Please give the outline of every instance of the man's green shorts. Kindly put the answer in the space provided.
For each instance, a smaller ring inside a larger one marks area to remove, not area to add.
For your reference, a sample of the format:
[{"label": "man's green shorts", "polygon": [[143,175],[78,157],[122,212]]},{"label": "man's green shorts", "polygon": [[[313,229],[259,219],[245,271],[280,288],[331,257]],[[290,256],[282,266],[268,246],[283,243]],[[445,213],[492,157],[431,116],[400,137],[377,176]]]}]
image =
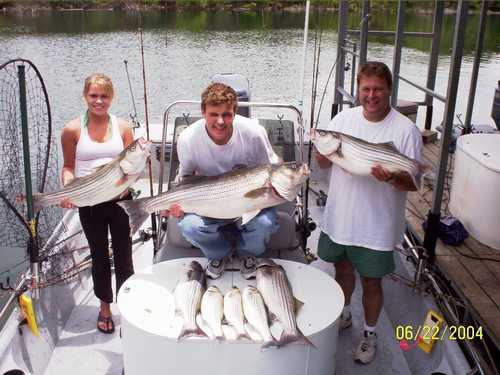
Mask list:
[{"label": "man's green shorts", "polygon": [[318,256],[323,260],[329,262],[336,263],[342,260],[348,260],[358,272],[363,277],[380,278],[394,271],[395,265],[393,255],[393,251],[378,251],[363,247],[346,245],[342,245],[332,241],[326,233],[321,232],[318,245]]}]

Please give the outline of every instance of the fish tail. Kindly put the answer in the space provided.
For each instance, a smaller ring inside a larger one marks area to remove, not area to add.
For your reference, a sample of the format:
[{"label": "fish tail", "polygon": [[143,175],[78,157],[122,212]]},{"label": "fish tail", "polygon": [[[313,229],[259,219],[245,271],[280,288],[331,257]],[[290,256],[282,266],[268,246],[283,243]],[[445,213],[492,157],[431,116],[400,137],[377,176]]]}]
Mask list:
[{"label": "fish tail", "polygon": [[238,340],[244,338],[250,340],[251,340],[250,336],[245,332],[240,333],[238,334],[236,339]]},{"label": "fish tail", "polygon": [[293,342],[299,342],[305,345],[308,345],[313,347],[316,348],[314,344],[298,329],[295,331],[283,331],[279,341],[278,340],[278,345],[281,347]]},{"label": "fish tail", "polygon": [[140,227],[147,218],[149,213],[145,208],[145,204],[143,203],[143,199],[135,199],[137,200],[122,201],[117,203],[125,210],[129,217],[129,223],[131,234],[135,233]]},{"label": "fish tail", "polygon": [[177,341],[179,341],[185,338],[190,337],[207,337],[207,335],[197,326],[188,325],[184,325],[177,339]]},{"label": "fish tail", "polygon": [[274,348],[276,349],[280,347],[280,346],[279,342],[274,339],[272,339],[268,341],[265,341],[261,347],[261,351],[265,351]]},{"label": "fish tail", "polygon": [[427,164],[423,163],[419,163],[418,166],[418,170],[415,176],[412,175],[412,178],[417,190],[421,190],[423,183],[424,176],[428,173],[432,171],[432,168]]}]

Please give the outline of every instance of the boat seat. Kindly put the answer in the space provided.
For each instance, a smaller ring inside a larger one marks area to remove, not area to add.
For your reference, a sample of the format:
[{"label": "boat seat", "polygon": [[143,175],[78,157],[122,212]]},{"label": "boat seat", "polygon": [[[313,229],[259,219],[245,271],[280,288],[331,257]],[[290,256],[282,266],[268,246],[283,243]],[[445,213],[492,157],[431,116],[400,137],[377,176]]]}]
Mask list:
[{"label": "boat seat", "polygon": [[[271,235],[265,252],[261,257],[268,257],[288,259],[304,262],[303,254],[300,250],[300,246],[296,231],[296,225],[294,220],[292,203],[285,203],[277,208],[279,227],[277,231]],[[158,252],[155,258],[155,263],[167,260],[185,257],[199,257],[203,255],[200,249],[195,247],[184,238],[177,223],[178,219],[170,216],[167,220],[166,242]]]}]

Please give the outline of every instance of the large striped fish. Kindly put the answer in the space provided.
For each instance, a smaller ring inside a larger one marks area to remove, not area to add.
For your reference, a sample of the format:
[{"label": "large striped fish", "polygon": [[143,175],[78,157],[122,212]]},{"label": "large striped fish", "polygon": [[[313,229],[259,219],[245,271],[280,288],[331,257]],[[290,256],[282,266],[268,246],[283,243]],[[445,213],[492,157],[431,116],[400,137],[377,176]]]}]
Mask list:
[{"label": "large striped fish", "polygon": [[141,137],[133,142],[126,148],[114,159],[108,163],[98,168],[92,173],[86,176],[73,179],[61,189],[57,191],[49,193],[39,193],[33,195],[33,202],[34,210],[37,211],[45,207],[59,204],[60,201],[67,198],[73,204],[79,207],[86,206],[92,206],[115,198],[122,193],[136,181],[145,167],[150,153],[151,142],[147,141]]},{"label": "large striped fish", "polygon": [[224,301],[223,306],[224,312],[224,316],[227,322],[234,327],[237,333],[237,339],[244,338],[242,337],[249,338],[245,330],[245,326],[241,291],[236,287],[234,287],[224,295]]},{"label": "large striped fish", "polygon": [[428,167],[416,160],[410,158],[400,153],[392,142],[382,143],[371,143],[355,137],[340,132],[316,129],[311,132],[311,139],[317,150],[331,161],[350,173],[356,175],[368,176],[372,174],[372,167],[379,165],[391,172],[407,172],[411,177],[416,187],[420,188],[423,175]]},{"label": "large striped fish", "polygon": [[310,173],[306,164],[286,163],[239,169],[218,176],[208,177],[191,177],[182,182],[174,188],[157,196],[128,201],[119,202],[129,216],[129,222],[132,234],[138,229],[150,213],[168,209],[172,203],[178,203],[184,212],[197,214],[201,216],[223,219],[233,219],[241,217],[243,225],[257,215],[262,209],[278,205],[286,201],[294,201],[302,184],[307,178]]},{"label": "large striped fish", "polygon": [[205,333],[199,328],[196,322],[196,318],[197,314],[200,309],[202,297],[206,288],[206,279],[205,272],[200,264],[195,261],[191,261],[182,281],[175,287],[174,294],[176,309],[183,319],[183,325],[178,337],[178,341],[186,337],[194,336],[205,337]]},{"label": "large striped fish", "polygon": [[214,336],[216,340],[224,340],[224,335],[222,329],[222,319],[224,315],[223,310],[223,296],[220,291],[216,286],[212,285],[205,292],[202,297],[200,310],[201,310],[202,317],[209,327]]},{"label": "large striped fish", "polygon": [[272,335],[269,326],[267,313],[264,301],[258,290],[253,286],[248,285],[244,288],[242,296],[242,304],[245,317],[248,323],[247,324],[250,328],[247,330],[252,331],[256,331],[263,340],[262,350],[264,350],[278,346],[277,342]]},{"label": "large striped fish", "polygon": [[282,325],[283,331],[277,345],[280,347],[292,342],[300,342],[306,345],[314,346],[310,341],[299,329],[297,325],[295,313],[296,309],[296,300],[293,295],[290,285],[283,268],[270,259],[263,259],[258,266],[256,278],[257,288],[262,296],[264,301],[270,312]]}]

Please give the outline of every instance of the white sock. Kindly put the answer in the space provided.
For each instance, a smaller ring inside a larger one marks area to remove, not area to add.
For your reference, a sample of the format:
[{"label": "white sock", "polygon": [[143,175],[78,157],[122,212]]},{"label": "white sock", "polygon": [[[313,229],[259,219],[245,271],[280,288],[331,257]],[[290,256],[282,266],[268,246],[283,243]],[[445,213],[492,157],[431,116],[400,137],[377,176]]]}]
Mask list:
[{"label": "white sock", "polygon": [[351,310],[350,305],[345,305],[342,311],[342,317],[347,318],[351,316]]},{"label": "white sock", "polygon": [[370,326],[365,323],[364,324],[364,331],[368,334],[366,335],[371,335],[376,333],[375,330],[376,330],[376,326]]}]

